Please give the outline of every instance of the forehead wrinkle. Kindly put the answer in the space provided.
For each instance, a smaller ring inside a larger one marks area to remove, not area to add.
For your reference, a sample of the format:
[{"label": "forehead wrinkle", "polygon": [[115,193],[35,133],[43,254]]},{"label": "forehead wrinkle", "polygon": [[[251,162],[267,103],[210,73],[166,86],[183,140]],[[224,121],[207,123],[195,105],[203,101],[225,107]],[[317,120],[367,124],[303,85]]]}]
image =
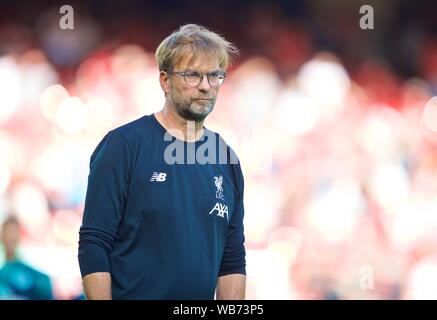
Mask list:
[{"label": "forehead wrinkle", "polygon": [[204,72],[208,72],[220,69],[219,58],[218,53],[213,50],[209,48],[196,48],[196,50],[189,50],[192,48],[185,48],[180,51],[179,58],[176,59],[175,68],[179,70],[182,69],[186,70],[187,69],[199,71]]}]

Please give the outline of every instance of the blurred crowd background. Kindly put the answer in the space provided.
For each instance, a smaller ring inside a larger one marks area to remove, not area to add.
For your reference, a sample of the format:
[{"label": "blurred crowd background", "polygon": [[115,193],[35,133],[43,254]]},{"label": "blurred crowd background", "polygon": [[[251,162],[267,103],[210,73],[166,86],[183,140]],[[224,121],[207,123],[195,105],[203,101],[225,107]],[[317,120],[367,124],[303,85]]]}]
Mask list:
[{"label": "blurred crowd background", "polygon": [[[207,127],[220,133],[239,155],[245,177],[245,218],[248,276],[247,299],[437,299],[437,97],[437,53],[437,21],[434,1],[371,0],[221,1],[92,1],[21,1],[0,3],[0,223],[14,215],[7,232],[3,232],[3,253],[0,257],[0,299],[83,299],[80,274],[77,259],[78,233],[81,222],[91,153],[108,130],[163,108],[164,97],[159,85],[154,50],[163,38],[184,23],[198,23],[220,33],[240,48],[240,55],[229,71],[213,113],[206,121]],[[65,3],[74,8],[74,30],[61,30],[59,9]],[[359,25],[361,5],[372,5],[375,17],[373,30],[362,30]],[[40,295],[29,294],[40,281],[44,287]],[[8,259],[8,249],[17,253]]]}]

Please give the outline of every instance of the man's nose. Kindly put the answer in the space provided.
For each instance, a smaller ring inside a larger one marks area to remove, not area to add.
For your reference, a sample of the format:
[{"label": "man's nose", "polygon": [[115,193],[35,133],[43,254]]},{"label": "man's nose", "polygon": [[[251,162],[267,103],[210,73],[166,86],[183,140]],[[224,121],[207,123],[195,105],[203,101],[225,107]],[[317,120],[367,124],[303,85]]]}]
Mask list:
[{"label": "man's nose", "polygon": [[211,87],[208,81],[207,76],[208,75],[204,75],[204,76],[201,82],[198,86],[198,90],[202,91],[206,91],[210,90]]}]

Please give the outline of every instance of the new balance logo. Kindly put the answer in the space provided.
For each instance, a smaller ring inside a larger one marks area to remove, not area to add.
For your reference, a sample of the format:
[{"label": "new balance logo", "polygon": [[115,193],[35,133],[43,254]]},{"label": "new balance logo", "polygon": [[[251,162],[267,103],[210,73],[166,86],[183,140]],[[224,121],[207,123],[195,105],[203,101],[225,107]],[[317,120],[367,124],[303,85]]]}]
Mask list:
[{"label": "new balance logo", "polygon": [[209,213],[210,214],[217,210],[217,216],[224,218],[224,214],[226,213],[226,219],[229,220],[229,217],[228,206],[220,203],[216,203],[214,207]]},{"label": "new balance logo", "polygon": [[161,182],[165,181],[166,179],[167,174],[166,173],[156,172],[155,172],[152,174],[152,178],[151,176],[150,181],[154,181]]}]

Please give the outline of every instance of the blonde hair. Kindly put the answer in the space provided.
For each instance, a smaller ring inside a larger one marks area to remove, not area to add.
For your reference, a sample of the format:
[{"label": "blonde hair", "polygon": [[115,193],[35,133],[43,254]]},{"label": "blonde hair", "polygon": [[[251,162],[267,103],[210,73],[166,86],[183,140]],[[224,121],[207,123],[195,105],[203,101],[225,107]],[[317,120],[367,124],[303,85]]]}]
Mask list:
[{"label": "blonde hair", "polygon": [[171,71],[173,67],[185,53],[191,53],[195,59],[200,56],[210,55],[212,54],[218,57],[220,69],[226,69],[231,63],[232,58],[238,54],[238,49],[231,43],[218,34],[209,30],[202,26],[194,24],[187,24],[182,26],[163,40],[158,47],[155,54],[159,67],[159,71]]}]

